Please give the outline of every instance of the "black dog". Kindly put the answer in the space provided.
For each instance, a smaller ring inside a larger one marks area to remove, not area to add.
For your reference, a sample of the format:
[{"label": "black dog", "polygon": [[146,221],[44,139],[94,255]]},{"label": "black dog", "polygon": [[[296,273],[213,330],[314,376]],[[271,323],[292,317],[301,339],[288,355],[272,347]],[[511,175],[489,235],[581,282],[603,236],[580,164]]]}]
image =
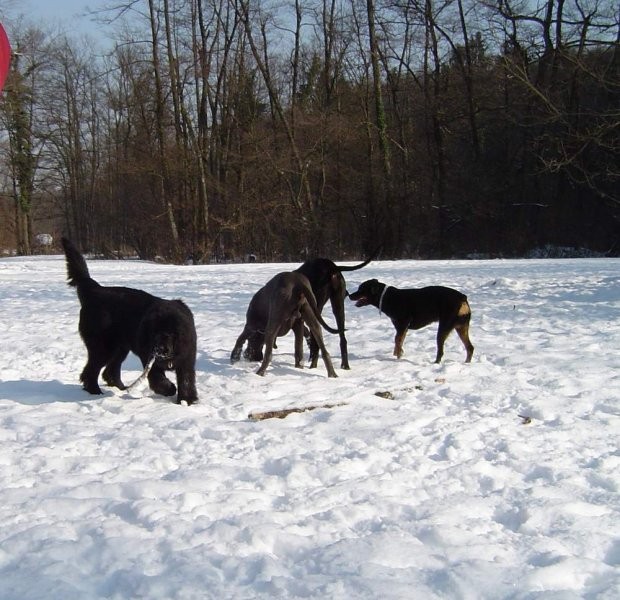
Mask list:
[{"label": "black dog", "polygon": [[[321,352],[329,377],[336,377],[330,356],[325,347],[321,331],[321,326],[331,333],[339,333],[338,330],[330,328],[323,320],[317,307],[317,303],[308,280],[304,275],[296,272],[283,272],[274,277],[254,295],[248,307],[245,326],[231,353],[231,363],[239,360],[243,345],[248,339],[248,347],[244,355],[251,360],[263,360],[256,374],[263,375],[270,362],[276,338],[285,335],[292,329],[295,335],[295,366],[301,369],[303,357],[304,322],[308,326]],[[263,358],[263,345],[265,349]]]},{"label": "black dog", "polygon": [[438,322],[436,364],[441,361],[445,341],[452,330],[456,330],[467,352],[466,362],[470,362],[474,352],[474,348],[469,339],[469,327],[471,311],[465,295],[454,289],[441,286],[433,286],[416,289],[398,289],[373,279],[362,283],[357,291],[349,295],[351,301],[356,301],[356,306],[373,305],[390,318],[396,330],[394,354],[398,359],[402,356],[404,340],[408,329],[419,329],[433,322]]},{"label": "black dog", "polygon": [[[342,273],[361,269],[370,263],[376,256],[381,248],[379,248],[372,253],[371,257],[359,264],[352,266],[341,266],[326,258],[316,258],[305,261],[296,271],[306,276],[310,283],[315,296],[319,312],[322,312],[324,306],[329,299],[339,332],[341,356],[341,368],[349,369],[347,341],[344,333],[345,329],[345,315],[344,300],[347,296],[346,283]],[[309,339],[310,353],[310,368],[317,367],[319,345],[311,335]]]},{"label": "black dog", "polygon": [[140,290],[124,287],[104,287],[91,278],[84,258],[68,239],[61,238],[66,257],[69,285],[76,287],[81,306],[79,322],[79,331],[88,352],[87,362],[80,376],[84,389],[92,394],[102,394],[98,381],[100,370],[105,367],[102,376],[107,385],[125,389],[121,376],[121,365],[130,351],[139,357],[144,367],[154,358],[154,363],[148,375],[149,385],[154,392],[166,396],[173,396],[177,391],[177,387],[165,377],[165,370],[175,370],[178,388],[178,402],[186,401],[188,405],[198,400],[195,384],[196,334],[193,316],[189,308],[181,300],[164,300]]}]

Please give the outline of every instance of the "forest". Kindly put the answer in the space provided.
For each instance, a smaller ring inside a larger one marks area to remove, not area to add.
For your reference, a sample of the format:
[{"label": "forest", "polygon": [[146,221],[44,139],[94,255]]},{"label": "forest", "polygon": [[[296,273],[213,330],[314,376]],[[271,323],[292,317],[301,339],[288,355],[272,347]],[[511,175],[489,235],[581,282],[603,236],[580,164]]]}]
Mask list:
[{"label": "forest", "polygon": [[521,257],[544,248],[571,248],[608,256],[620,256],[620,24],[617,4],[609,0],[122,0],[101,6],[94,15],[108,43],[48,29],[14,13],[0,12],[13,49],[10,70],[0,101],[0,252],[26,255],[41,252],[41,234],[72,237],[83,250],[103,256],[131,255],[170,262],[297,261],[313,255],[349,260],[370,255],[380,245],[382,258]]}]

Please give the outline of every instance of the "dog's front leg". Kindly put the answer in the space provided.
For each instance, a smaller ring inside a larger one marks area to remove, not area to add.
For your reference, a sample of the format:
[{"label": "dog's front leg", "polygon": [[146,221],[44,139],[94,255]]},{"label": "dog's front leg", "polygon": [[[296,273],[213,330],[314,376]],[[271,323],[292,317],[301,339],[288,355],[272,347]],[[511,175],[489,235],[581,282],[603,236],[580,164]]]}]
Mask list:
[{"label": "dog's front leg", "polygon": [[172,396],[176,394],[177,388],[171,381],[166,378],[164,369],[155,364],[152,368],[148,376],[149,386],[156,393],[165,396]]},{"label": "dog's front leg", "polygon": [[404,341],[408,330],[406,326],[405,328],[398,328],[396,333],[394,343],[395,343],[393,355],[399,359],[403,356],[404,352]]},{"label": "dog's front leg", "polygon": [[436,364],[440,363],[444,353],[444,345],[447,338],[452,330],[452,325],[447,324],[440,321],[438,328],[436,340],[437,346],[437,350],[435,362]]}]

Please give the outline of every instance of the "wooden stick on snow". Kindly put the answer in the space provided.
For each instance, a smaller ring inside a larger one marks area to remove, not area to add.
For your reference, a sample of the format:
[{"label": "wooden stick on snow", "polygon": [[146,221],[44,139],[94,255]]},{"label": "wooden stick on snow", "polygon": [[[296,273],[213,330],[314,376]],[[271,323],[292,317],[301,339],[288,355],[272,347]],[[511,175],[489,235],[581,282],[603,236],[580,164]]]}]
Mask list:
[{"label": "wooden stick on snow", "polygon": [[257,411],[253,411],[249,413],[248,418],[254,421],[259,421],[274,418],[282,419],[291,414],[296,413],[301,413],[322,408],[330,409],[331,408],[347,405],[349,403],[344,402],[340,403],[329,403],[317,405],[312,405],[304,407],[295,407],[287,409],[282,409],[278,410],[261,412]]}]

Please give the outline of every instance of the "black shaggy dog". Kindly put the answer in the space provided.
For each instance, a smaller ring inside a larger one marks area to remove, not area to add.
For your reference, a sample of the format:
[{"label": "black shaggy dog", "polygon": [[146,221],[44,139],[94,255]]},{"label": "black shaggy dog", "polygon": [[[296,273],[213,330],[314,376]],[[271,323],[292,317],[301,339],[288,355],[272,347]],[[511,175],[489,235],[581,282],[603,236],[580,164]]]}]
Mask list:
[{"label": "black shaggy dog", "polygon": [[137,355],[145,368],[153,358],[154,362],[148,374],[149,387],[156,393],[166,396],[172,396],[177,392],[177,388],[165,375],[165,370],[175,370],[178,388],[178,401],[191,404],[197,401],[195,382],[196,334],[193,316],[189,308],[180,300],[168,300],[159,298],[140,290],[124,287],[107,287],[101,285],[91,278],[84,258],[68,239],[61,238],[66,258],[69,285],[76,287],[81,306],[79,324],[79,331],[88,352],[87,362],[80,376],[84,389],[92,394],[102,394],[98,381],[100,371],[105,367],[102,376],[108,385],[126,389],[121,379],[121,365],[130,351]]}]

